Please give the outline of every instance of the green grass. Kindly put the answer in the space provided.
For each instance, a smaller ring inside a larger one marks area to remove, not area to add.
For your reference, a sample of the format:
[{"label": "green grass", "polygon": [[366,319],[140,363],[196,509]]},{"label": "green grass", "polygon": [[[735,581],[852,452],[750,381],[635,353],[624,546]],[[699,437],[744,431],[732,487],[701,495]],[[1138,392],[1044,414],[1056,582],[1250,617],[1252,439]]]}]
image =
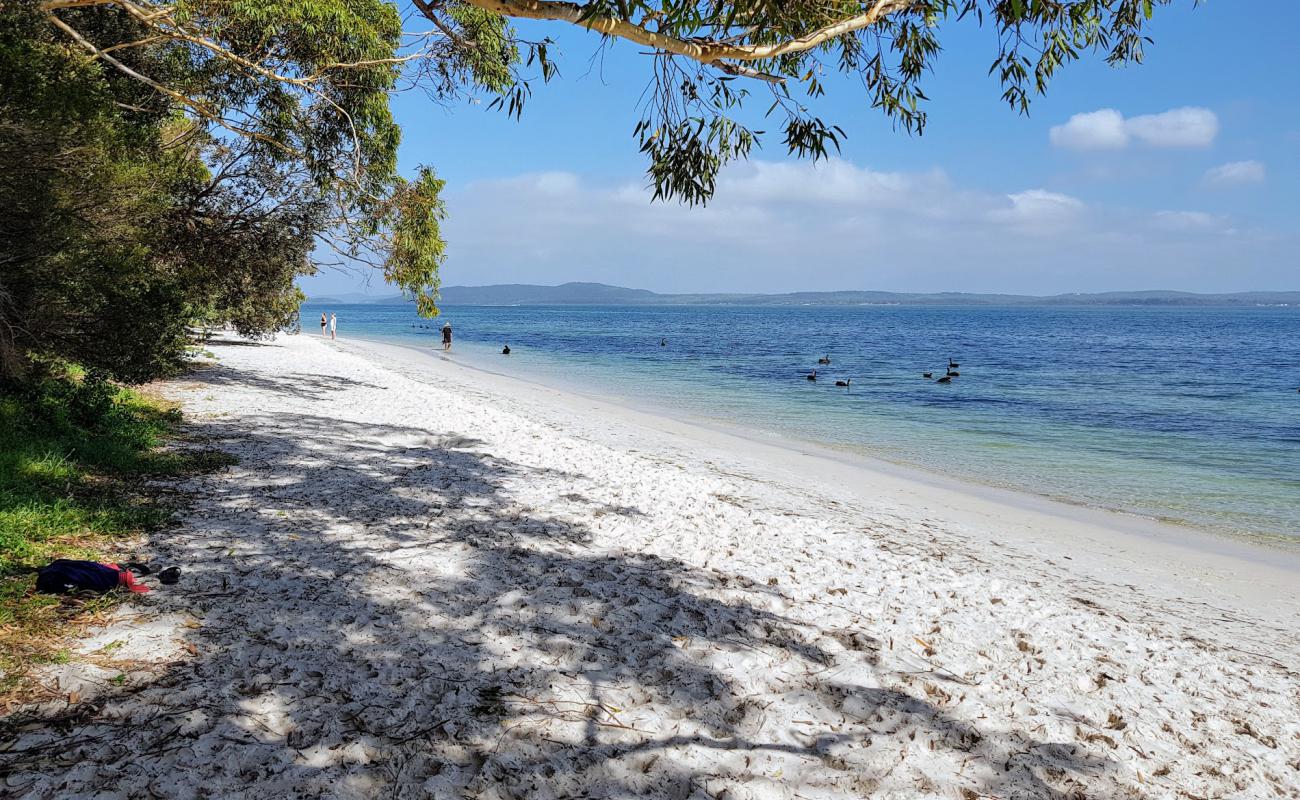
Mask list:
[{"label": "green grass", "polygon": [[84,379],[76,369],[65,369],[56,377],[0,395],[0,696],[14,691],[31,665],[67,659],[65,635],[121,600],[115,595],[74,601],[35,593],[32,569],[59,557],[112,560],[131,539],[165,525],[173,510],[145,489],[144,480],[207,470],[231,462],[224,454],[207,451],[171,451],[159,448],[177,435],[181,414],[171,403],[144,393]]}]

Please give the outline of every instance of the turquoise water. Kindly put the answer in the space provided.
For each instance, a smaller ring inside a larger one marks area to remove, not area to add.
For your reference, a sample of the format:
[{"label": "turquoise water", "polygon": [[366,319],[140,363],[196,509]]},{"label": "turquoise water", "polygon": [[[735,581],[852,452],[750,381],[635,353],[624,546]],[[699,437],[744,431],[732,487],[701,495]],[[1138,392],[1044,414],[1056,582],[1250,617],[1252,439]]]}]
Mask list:
[{"label": "turquoise water", "polygon": [[[1085,308],[857,307],[448,307],[437,322],[424,321],[405,307],[335,306],[342,334],[434,347],[443,320],[454,326],[457,358],[476,366],[628,399],[647,405],[820,443],[988,484],[1029,491],[1050,497],[1229,533],[1300,540],[1300,309]],[[941,377],[951,356],[962,374],[945,386],[921,377],[928,370]],[[322,308],[306,306],[309,333]],[[833,381],[852,378],[850,389],[836,388]],[[498,352],[507,341],[514,352],[507,359]],[[832,365],[819,367],[816,359],[828,353]],[[813,368],[820,370],[817,383],[804,377]]]}]

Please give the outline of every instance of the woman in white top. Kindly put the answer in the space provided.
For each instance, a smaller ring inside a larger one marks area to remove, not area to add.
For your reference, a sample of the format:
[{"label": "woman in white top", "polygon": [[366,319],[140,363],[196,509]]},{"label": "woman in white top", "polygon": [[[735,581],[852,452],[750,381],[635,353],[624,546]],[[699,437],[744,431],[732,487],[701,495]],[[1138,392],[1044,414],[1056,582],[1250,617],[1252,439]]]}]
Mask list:
[{"label": "woman in white top", "polygon": [[336,336],[337,319],[336,314],[331,313],[329,326],[330,332],[330,338],[335,340]]}]

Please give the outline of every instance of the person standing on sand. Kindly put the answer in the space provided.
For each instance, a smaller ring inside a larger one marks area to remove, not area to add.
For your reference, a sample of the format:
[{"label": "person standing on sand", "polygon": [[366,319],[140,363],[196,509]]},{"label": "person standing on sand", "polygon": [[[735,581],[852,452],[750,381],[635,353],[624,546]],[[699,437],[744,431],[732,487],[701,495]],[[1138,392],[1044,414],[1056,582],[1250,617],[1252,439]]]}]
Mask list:
[{"label": "person standing on sand", "polygon": [[337,318],[335,313],[331,313],[329,322],[330,338],[332,339],[336,339]]},{"label": "person standing on sand", "polygon": [[327,316],[326,312],[322,312],[320,323],[321,328],[321,332],[322,338],[326,337],[327,326],[328,324]]},{"label": "person standing on sand", "polygon": [[450,350],[452,342],[452,327],[449,321],[443,325],[442,331],[442,341],[444,353]]}]

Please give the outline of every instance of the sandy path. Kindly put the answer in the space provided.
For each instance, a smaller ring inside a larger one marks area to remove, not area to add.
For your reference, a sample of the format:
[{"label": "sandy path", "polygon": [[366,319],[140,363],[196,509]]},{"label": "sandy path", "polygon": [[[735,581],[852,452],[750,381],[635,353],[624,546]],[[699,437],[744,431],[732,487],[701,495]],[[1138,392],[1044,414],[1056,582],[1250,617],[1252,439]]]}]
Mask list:
[{"label": "sandy path", "polygon": [[159,557],[187,565],[185,582],[130,608],[88,648],[130,639],[91,668],[51,673],[62,689],[76,683],[81,703],[41,705],[0,743],[4,793],[32,797],[659,797],[664,798],[1295,797],[1300,780],[1300,678],[1296,626],[1260,623],[1241,612],[1098,581],[1004,543],[996,547],[916,510],[841,505],[662,450],[611,446],[525,413],[485,388],[423,382],[307,336],[269,346],[217,345],[222,365],[175,384],[201,442],[236,454],[239,466],[181,487],[196,497],[179,526],[152,543]]}]

